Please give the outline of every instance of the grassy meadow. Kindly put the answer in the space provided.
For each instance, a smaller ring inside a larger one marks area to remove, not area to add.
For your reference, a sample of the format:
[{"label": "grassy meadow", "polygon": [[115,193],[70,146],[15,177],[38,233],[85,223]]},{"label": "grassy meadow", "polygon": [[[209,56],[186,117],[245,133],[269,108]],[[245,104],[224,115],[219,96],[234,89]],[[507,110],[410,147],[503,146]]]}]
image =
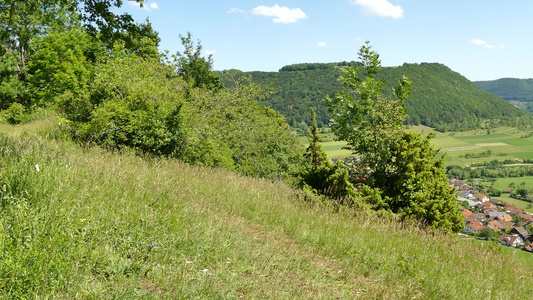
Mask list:
[{"label": "grassy meadow", "polygon": [[246,177],[222,170],[188,165],[172,160],[144,158],[128,153],[112,153],[98,149],[84,149],[70,143],[52,139],[41,133],[51,130],[49,121],[25,126],[1,126],[0,151],[1,209],[0,216],[0,298],[65,299],[305,299],[491,299],[528,297],[533,291],[526,283],[533,266],[513,257],[497,246],[481,247],[459,240],[457,236],[428,231],[413,225],[401,224],[389,218],[347,209],[336,210],[314,202],[305,201],[302,193],[281,183]]}]

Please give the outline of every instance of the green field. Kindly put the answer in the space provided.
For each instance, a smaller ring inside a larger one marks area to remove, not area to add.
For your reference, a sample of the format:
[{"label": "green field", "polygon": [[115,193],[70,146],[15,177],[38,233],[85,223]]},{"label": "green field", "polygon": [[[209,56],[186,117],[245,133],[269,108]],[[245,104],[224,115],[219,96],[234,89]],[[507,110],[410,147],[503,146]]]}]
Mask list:
[{"label": "green field", "polygon": [[495,188],[499,190],[512,189],[510,185],[511,183],[515,183],[515,187],[519,187],[519,185],[523,185],[527,187],[533,187],[533,176],[525,176],[523,177],[517,177],[501,178],[497,178],[495,182],[489,182],[481,181],[479,182],[483,185],[491,185]]},{"label": "green field", "polygon": [[[527,135],[530,131],[524,131],[508,127],[503,127],[493,130],[493,133],[489,134],[485,131],[481,130],[452,133],[438,133],[433,141],[435,146],[441,149],[441,153],[446,153],[446,161],[447,165],[471,166],[482,162],[495,160],[496,159],[501,161],[508,159],[515,161],[521,161],[524,159],[533,159],[533,137],[523,139],[519,137]],[[466,154],[474,155],[486,152],[486,151],[491,150],[491,155],[486,157],[470,158],[465,158]]]},{"label": "green field", "polygon": [[[486,161],[510,159],[516,161],[521,161],[524,159],[533,159],[533,137],[523,139],[519,137],[529,134],[529,131],[525,131],[509,127],[503,127],[492,130],[492,134],[487,134],[487,130],[480,130],[461,132],[454,132],[444,133],[436,132],[433,141],[434,145],[441,150],[440,155],[446,153],[446,164],[449,165],[471,166]],[[350,151],[341,149],[345,146],[345,142],[334,141],[334,137],[332,133],[324,134],[325,140],[322,144],[327,153],[330,158],[342,157],[350,155]],[[409,129],[425,133],[434,132],[431,128],[423,126],[413,126]],[[491,150],[491,155],[487,157],[471,158],[465,158],[466,154],[476,155],[487,151]],[[301,142],[306,145],[307,141],[306,137],[300,137]]]}]

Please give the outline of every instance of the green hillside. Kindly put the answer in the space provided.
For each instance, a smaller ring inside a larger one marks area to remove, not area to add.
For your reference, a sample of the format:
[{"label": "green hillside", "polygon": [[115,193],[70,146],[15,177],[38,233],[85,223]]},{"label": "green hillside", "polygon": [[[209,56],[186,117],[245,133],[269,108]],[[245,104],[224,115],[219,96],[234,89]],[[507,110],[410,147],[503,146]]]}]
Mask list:
[{"label": "green hillside", "polygon": [[502,78],[497,80],[489,81],[477,81],[474,83],[480,87],[480,88],[497,96],[505,100],[518,107],[530,112],[533,112],[533,79]]},{"label": "green hillside", "polygon": [[[517,125],[517,121],[524,123],[530,123],[530,115],[516,108],[512,105],[493,95],[482,90],[469,80],[445,66],[437,63],[423,63],[419,64],[407,64],[397,67],[384,67],[377,76],[388,81],[383,93],[392,95],[392,86],[396,85],[396,80],[403,75],[410,77],[413,82],[413,94],[406,104],[410,117],[409,122],[416,125],[420,124],[436,128],[443,131],[452,130],[464,130],[477,128],[487,125],[487,120],[504,125]],[[340,74],[339,66],[349,64],[348,62],[323,64],[301,64],[285,66],[278,72],[237,72],[237,76],[251,75],[256,82],[263,84],[271,84],[276,92],[262,103],[282,113],[292,127],[302,127],[301,122],[310,123],[309,106],[313,107],[317,112],[319,126],[327,126],[329,120],[326,109],[322,104],[324,97],[341,89],[341,84],[336,80]],[[221,76],[227,86],[232,84],[231,77],[226,73]]]},{"label": "green hillside", "polygon": [[18,126],[0,125],[0,131],[10,137],[0,136],[1,173],[0,250],[1,257],[0,298],[9,299],[373,299],[526,299],[533,291],[526,276],[532,272],[529,253],[471,239],[462,240],[459,236],[424,230],[417,226],[399,223],[387,217],[370,215],[362,211],[343,209],[339,211],[304,200],[303,194],[280,182],[247,177],[220,169],[186,165],[178,160],[145,158],[127,153],[114,153],[94,148],[89,151],[74,144],[50,139],[53,121]]}]

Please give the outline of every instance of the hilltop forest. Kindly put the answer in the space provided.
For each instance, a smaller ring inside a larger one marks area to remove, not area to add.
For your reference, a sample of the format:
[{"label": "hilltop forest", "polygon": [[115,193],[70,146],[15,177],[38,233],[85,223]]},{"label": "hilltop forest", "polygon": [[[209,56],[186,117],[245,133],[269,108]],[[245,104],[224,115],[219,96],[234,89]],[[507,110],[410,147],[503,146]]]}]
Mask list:
[{"label": "hilltop forest", "polygon": [[[412,97],[405,102],[409,116],[405,123],[417,125],[421,124],[435,128],[440,131],[460,131],[502,125],[522,126],[531,124],[531,115],[517,108],[494,95],[486,92],[464,77],[441,64],[433,63],[407,64],[397,67],[383,67],[376,77],[387,82],[383,89],[384,96],[392,96],[392,86],[396,78],[405,75],[413,80],[413,90]],[[317,114],[317,120],[319,127],[328,127],[330,120],[322,100],[327,96],[342,88],[342,84],[337,80],[340,74],[340,67],[350,65],[356,65],[356,62],[342,62],[338,63],[309,63],[284,66],[277,72],[241,72],[237,70],[222,73],[222,79],[227,86],[231,86],[234,78],[251,75],[254,81],[266,85],[270,84],[275,93],[263,100],[263,104],[280,112],[286,117],[289,124],[295,128],[303,128],[311,123],[311,115],[308,107],[313,107]]]},{"label": "hilltop forest", "polygon": [[477,81],[474,83],[480,87],[480,88],[497,96],[520,108],[529,112],[533,112],[533,79],[502,78],[497,80],[489,81]]}]

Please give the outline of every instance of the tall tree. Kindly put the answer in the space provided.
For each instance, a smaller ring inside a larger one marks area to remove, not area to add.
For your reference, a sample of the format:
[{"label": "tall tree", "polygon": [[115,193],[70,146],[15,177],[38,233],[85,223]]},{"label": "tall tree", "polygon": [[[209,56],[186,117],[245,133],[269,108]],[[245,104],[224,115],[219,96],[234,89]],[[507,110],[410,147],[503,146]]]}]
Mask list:
[{"label": "tall tree", "polygon": [[405,101],[410,95],[411,81],[405,77],[401,78],[398,86],[393,90],[397,99],[383,98],[381,88],[385,85],[384,81],[374,78],[381,67],[379,56],[367,42],[359,51],[359,56],[364,74],[360,74],[360,67],[353,65],[342,68],[343,74],[339,79],[350,91],[340,91],[335,96],[327,97],[325,103],[333,117],[332,130],[338,139],[348,142],[347,148],[359,156],[361,165],[370,167],[369,174],[363,175],[370,175],[368,183],[375,186],[383,186],[394,171],[390,164],[392,157],[389,149],[399,141],[403,129],[403,125],[407,115],[405,108]]},{"label": "tall tree", "polygon": [[411,81],[405,77],[400,78],[398,86],[394,88],[395,99],[383,97],[381,89],[386,82],[374,78],[381,67],[379,56],[367,42],[359,51],[363,75],[359,66],[344,67],[340,80],[350,91],[342,91],[331,97],[327,97],[325,103],[333,117],[332,129],[338,139],[346,141],[350,150],[357,156],[352,169],[355,174],[354,178],[360,178],[360,183],[378,191],[383,201],[377,201],[379,208],[389,209],[406,219],[415,218],[432,227],[453,231],[462,230],[462,220],[460,216],[458,204],[454,201],[453,190],[449,189],[442,158],[434,160],[438,151],[433,148],[430,142],[431,136],[424,138],[418,133],[405,131],[403,124],[406,118],[405,101],[411,94]]},{"label": "tall tree", "polygon": [[20,102],[27,105],[27,99],[24,98],[25,86],[29,70],[28,66],[34,49],[32,43],[34,39],[48,30],[65,27],[69,23],[76,20],[76,16],[74,12],[75,4],[73,1],[65,0],[29,0],[25,1],[7,0],[0,0],[0,96],[2,100],[0,104],[0,108],[4,109],[13,102]]},{"label": "tall tree", "polygon": [[316,118],[316,114],[313,108],[310,108],[311,112],[312,120],[312,126],[308,130],[307,134],[309,143],[309,145],[304,154],[304,156],[311,165],[312,167],[317,168],[321,165],[325,163],[328,159],[327,155],[320,143],[323,139],[319,132],[318,126]]}]

